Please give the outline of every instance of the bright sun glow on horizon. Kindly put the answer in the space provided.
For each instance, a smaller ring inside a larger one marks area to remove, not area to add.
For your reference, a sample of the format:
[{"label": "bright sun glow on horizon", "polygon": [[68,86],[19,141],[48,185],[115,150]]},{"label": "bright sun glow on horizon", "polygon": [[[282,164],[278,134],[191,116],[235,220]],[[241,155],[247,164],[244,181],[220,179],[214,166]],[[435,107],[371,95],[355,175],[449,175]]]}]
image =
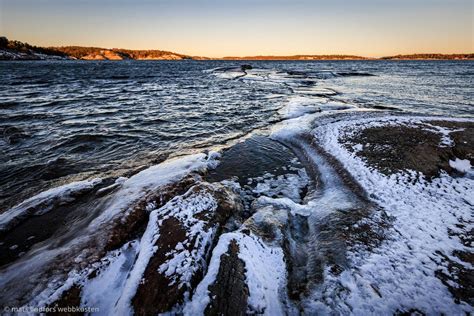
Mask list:
[{"label": "bright sun glow on horizon", "polygon": [[376,57],[398,54],[425,53],[472,53],[474,49],[474,0],[397,0],[364,0],[360,1],[324,0],[247,0],[239,1],[199,0],[140,0],[136,1],[126,0],[0,0],[0,34],[18,40],[41,46],[58,46],[75,45],[111,48],[154,49],[167,50],[189,55],[214,57],[263,55],[328,54],[349,54]]}]

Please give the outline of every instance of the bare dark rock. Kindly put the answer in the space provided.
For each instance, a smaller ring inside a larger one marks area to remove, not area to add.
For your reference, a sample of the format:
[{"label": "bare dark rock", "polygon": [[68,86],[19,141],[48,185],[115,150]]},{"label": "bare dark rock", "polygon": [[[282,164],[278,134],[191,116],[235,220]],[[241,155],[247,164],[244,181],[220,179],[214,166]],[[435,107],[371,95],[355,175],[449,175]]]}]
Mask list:
[{"label": "bare dark rock", "polygon": [[241,65],[241,69],[242,71],[249,70],[253,69],[253,68],[252,66],[248,64],[243,64],[245,65]]},{"label": "bare dark rock", "polygon": [[455,173],[448,161],[457,158],[470,160],[474,165],[474,123],[466,122],[431,121],[430,124],[455,129],[463,129],[463,131],[453,131],[450,135],[454,142],[454,146],[440,146],[442,139],[441,134],[427,129],[427,125],[413,126],[390,126],[374,127],[363,129],[354,136],[343,140],[350,151],[354,144],[362,144],[363,148],[355,153],[370,164],[381,172],[387,175],[406,170],[414,170],[424,174],[428,179],[439,176],[441,170],[451,173]]},{"label": "bare dark rock", "polygon": [[[82,288],[77,285],[73,285],[70,289],[62,293],[61,297],[59,299],[48,306],[50,308],[56,307],[57,309],[70,307],[79,308],[81,301],[81,296]],[[75,316],[79,315],[83,315],[85,313],[75,312],[61,312],[61,315],[75,315]],[[46,313],[46,315],[57,315],[59,312],[49,312],[51,313]]]},{"label": "bare dark rock", "polygon": [[374,74],[361,72],[339,72],[338,75],[345,77],[366,77],[375,76]]},{"label": "bare dark rock", "polygon": [[375,109],[379,110],[383,110],[398,111],[402,111],[401,109],[394,107],[382,105],[372,105],[369,107]]},{"label": "bare dark rock", "polygon": [[249,294],[249,290],[247,285],[245,282],[245,263],[238,257],[239,247],[236,241],[232,240],[229,244],[228,251],[224,254],[221,255],[219,269],[215,283],[209,286],[210,295],[213,299],[207,307],[205,311],[205,315],[246,315],[247,307],[247,301]]}]

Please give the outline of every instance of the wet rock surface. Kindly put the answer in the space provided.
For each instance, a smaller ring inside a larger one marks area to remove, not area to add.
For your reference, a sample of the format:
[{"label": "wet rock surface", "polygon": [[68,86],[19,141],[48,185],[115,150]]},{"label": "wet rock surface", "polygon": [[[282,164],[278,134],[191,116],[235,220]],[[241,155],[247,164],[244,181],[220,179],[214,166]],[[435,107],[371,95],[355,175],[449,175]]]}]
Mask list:
[{"label": "wet rock surface", "polygon": [[280,143],[272,140],[267,137],[257,135],[238,143],[224,151],[219,164],[215,169],[210,171],[205,177],[206,181],[214,182],[231,179],[234,177],[238,177],[238,182],[242,185],[246,184],[248,179],[262,176],[266,173],[270,172],[275,175],[280,175],[288,172],[282,168],[286,168],[295,157],[291,150]]}]

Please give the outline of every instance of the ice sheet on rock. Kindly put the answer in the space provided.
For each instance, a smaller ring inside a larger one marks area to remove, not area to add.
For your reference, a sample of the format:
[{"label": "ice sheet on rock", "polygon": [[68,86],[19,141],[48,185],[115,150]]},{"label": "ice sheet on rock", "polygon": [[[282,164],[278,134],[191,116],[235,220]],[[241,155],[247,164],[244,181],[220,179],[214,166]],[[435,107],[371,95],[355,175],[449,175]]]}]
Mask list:
[{"label": "ice sheet on rock", "polygon": [[81,306],[88,306],[99,307],[99,315],[112,313],[117,302],[122,292],[122,287],[128,276],[128,273],[135,260],[135,257],[138,250],[138,241],[136,240],[127,243],[119,249],[107,253],[100,261],[96,262],[86,269],[80,271],[76,270],[70,271],[66,280],[51,280],[46,288],[28,303],[29,306],[38,306],[38,307],[51,305],[62,297],[64,293],[74,286],[81,287]]},{"label": "ice sheet on rock", "polygon": [[[161,208],[151,210],[147,227],[141,239],[129,242],[117,250],[111,251],[99,262],[84,270],[70,272],[65,282],[59,286],[57,282],[49,282],[50,286],[33,299],[30,303],[40,306],[45,306],[56,301],[69,289],[74,285],[82,287],[81,304],[100,308],[100,313],[128,315],[133,313],[132,300],[136,294],[138,288],[144,277],[144,273],[152,257],[158,249],[157,242],[160,237],[160,227],[165,220],[172,217],[178,220],[185,232],[185,240],[178,243],[174,249],[166,254],[166,260],[158,267],[158,272],[168,277],[171,284],[179,283],[179,287],[186,285],[190,288],[191,279],[196,271],[205,267],[207,254],[215,232],[215,227],[209,224],[206,220],[217,208],[217,201],[210,191],[195,189],[199,188],[215,188],[212,184],[199,184],[189,189],[186,193],[171,200]],[[200,217],[204,211],[204,218]]]},{"label": "ice sheet on rock", "polygon": [[307,204],[303,204],[297,203],[290,199],[285,197],[281,198],[271,198],[266,196],[262,196],[254,201],[253,208],[259,209],[268,206],[273,206],[279,208],[285,209],[291,211],[292,214],[298,214],[304,216],[309,216],[312,210],[311,202]]},{"label": "ice sheet on rock", "polygon": [[308,175],[304,169],[299,169],[297,173],[290,173],[282,175],[276,176],[269,174],[271,176],[261,179],[254,179],[258,181],[254,189],[252,189],[253,196],[283,197],[286,197],[290,199],[295,202],[301,202],[302,194],[303,189],[308,185],[309,181]]},{"label": "ice sheet on rock", "polygon": [[150,260],[157,248],[155,244],[159,237],[158,220],[159,215],[158,210],[154,210],[150,214],[147,227],[140,241],[138,248],[138,255],[135,261],[126,281],[122,287],[120,297],[115,306],[115,311],[120,314],[125,315],[131,314],[133,310],[131,305],[131,301],[135,294],[148,264]]},{"label": "ice sheet on rock", "polygon": [[97,190],[97,194],[102,194],[108,192],[121,186],[128,178],[124,177],[118,177],[114,182],[113,184],[103,188]]},{"label": "ice sheet on rock", "polygon": [[[353,153],[347,150],[340,142],[341,137],[358,129],[373,126],[385,126],[389,124],[411,124],[441,118],[391,117],[337,122],[316,128],[314,134],[324,148],[338,159],[372,197],[375,202],[382,206],[389,215],[395,218],[389,239],[372,252],[348,252],[353,266],[337,277],[326,271],[326,281],[305,303],[305,309],[310,313],[335,311],[343,314],[348,313],[363,314],[368,311],[378,314],[389,314],[414,308],[428,314],[461,314],[473,312],[473,307],[463,302],[456,303],[448,289],[436,275],[437,270],[450,275],[444,257],[472,270],[472,266],[453,255],[453,251],[465,251],[472,253],[472,248],[464,246],[459,238],[447,231],[463,233],[462,229],[456,226],[461,222],[466,224],[472,221],[472,206],[464,199],[474,191],[474,181],[466,177],[460,178],[452,178],[445,173],[430,182],[425,180],[422,175],[416,183],[408,174],[397,174],[386,176],[371,168]],[[456,283],[456,277],[451,275],[450,282]],[[467,230],[473,227],[469,224]]]},{"label": "ice sheet on rock", "polygon": [[356,108],[355,106],[345,103],[338,101],[326,101],[326,102],[320,105],[321,112],[322,111],[330,111],[341,110],[352,109]]},{"label": "ice sheet on rock", "polygon": [[193,172],[201,172],[216,166],[218,162],[219,154],[215,152],[211,152],[207,155],[203,153],[185,156],[167,160],[159,164],[144,170],[124,181],[120,189],[115,194],[112,200],[105,210],[90,226],[94,227],[109,220],[124,210],[139,199],[144,196],[149,192],[154,191],[163,186],[180,180],[185,176]]},{"label": "ice sheet on rock", "polygon": [[226,233],[221,236],[217,245],[214,249],[210,263],[206,274],[204,278],[197,287],[191,301],[186,304],[184,310],[184,315],[202,315],[211,298],[209,295],[208,287],[215,282],[219,268],[221,255],[227,252],[229,244],[234,239],[239,246],[239,258],[244,261],[246,270],[245,275],[246,279],[245,281],[249,289],[249,294],[248,303],[249,313],[255,313],[267,315],[284,315],[284,308],[282,304],[286,289],[286,269],[283,251],[280,247],[275,247],[267,244],[257,236],[251,233],[249,235],[239,232]]},{"label": "ice sheet on rock", "polygon": [[314,97],[302,96],[291,97],[286,105],[278,111],[280,115],[283,119],[292,119],[300,117],[309,114],[325,111],[343,110],[353,108],[355,107],[341,102],[334,101],[330,101],[326,98],[319,97],[315,96]]},{"label": "ice sheet on rock", "polygon": [[[299,117],[305,114],[310,113],[314,113],[320,111],[319,104],[317,103],[317,99],[305,97],[295,97],[290,99],[287,105],[281,109],[279,111],[280,116],[285,119],[289,119]],[[319,100],[321,104],[325,100],[320,100]]]},{"label": "ice sheet on rock", "polygon": [[8,210],[0,215],[0,231],[5,230],[11,225],[22,218],[29,216],[42,215],[50,211],[55,205],[59,205],[73,201],[75,200],[74,195],[93,189],[103,181],[99,178],[76,182],[71,183],[45,191],[28,199],[16,206]]},{"label": "ice sheet on rock", "polygon": [[[6,268],[1,272],[0,283],[4,288],[10,288],[8,294],[12,299],[37,300],[45,301],[55,290],[62,294],[61,289],[67,271],[58,270],[52,275],[48,272],[51,264],[57,264],[56,260],[60,258],[65,265],[70,267],[81,264],[79,260],[83,252],[90,254],[95,251],[84,247],[88,247],[87,243],[101,232],[100,228],[102,223],[111,219],[122,211],[126,211],[151,191],[159,191],[160,187],[178,181],[190,173],[199,172],[216,165],[219,154],[212,152],[208,154],[197,154],[168,160],[158,165],[149,168],[124,181],[120,189],[108,198],[108,203],[104,206],[105,211],[83,230],[76,233],[77,238],[70,239],[60,247],[52,247],[47,243],[40,245],[23,256],[19,262]],[[15,287],[27,271],[36,279],[28,284],[36,297],[25,297],[22,287]],[[78,249],[81,253],[71,253],[71,249]],[[51,192],[61,191],[63,189],[58,187]],[[91,180],[95,184],[98,180]],[[120,183],[125,179],[119,179]],[[35,284],[36,280],[41,283]],[[39,281],[40,277],[45,279]]]},{"label": "ice sheet on rock", "polygon": [[83,287],[81,301],[81,306],[93,306],[99,308],[99,314],[106,314],[110,315],[114,313],[114,309],[119,299],[130,271],[133,266],[138,249],[139,241],[135,240],[126,244],[118,250],[113,251],[102,260],[102,266],[98,268],[97,275],[93,278],[84,282]]},{"label": "ice sheet on rock", "polygon": [[302,209],[307,210],[301,204],[309,186],[310,180],[304,168],[297,164],[297,161],[293,161],[293,163],[284,167],[288,172],[284,174],[276,175],[268,172],[261,176],[247,179],[247,183],[241,186],[238,182],[231,179],[221,181],[222,184],[240,195],[244,205],[245,210],[249,211],[254,208],[260,206],[259,201],[264,205],[269,204],[263,201],[271,201],[271,203],[292,205],[296,212],[302,211]]},{"label": "ice sheet on rock", "polygon": [[294,215],[298,214],[298,215],[311,217],[311,221],[316,221],[333,212],[339,210],[345,210],[353,208],[357,205],[353,199],[344,192],[336,188],[325,190],[321,196],[317,198],[309,200],[306,204],[297,203],[288,198],[273,198],[262,196],[256,199],[253,206],[258,209],[269,205],[288,210]]},{"label": "ice sheet on rock", "polygon": [[237,67],[233,68],[217,68],[208,70],[207,72],[211,73],[217,77],[223,79],[231,79],[229,80],[237,79],[241,77],[246,75],[246,74],[241,68]]},{"label": "ice sheet on rock", "polygon": [[[271,129],[270,138],[276,140],[285,142],[286,141],[293,141],[296,136],[305,134],[311,130],[316,119],[323,118],[331,114],[346,111],[354,111],[352,106],[337,102],[330,101],[320,105],[321,112],[305,112],[299,111],[291,118],[286,119],[274,125]],[[286,111],[284,107],[281,111]],[[299,116],[295,115],[299,114]]]},{"label": "ice sheet on rock", "polygon": [[272,127],[270,137],[275,140],[279,140],[284,141],[284,140],[293,139],[297,135],[302,134],[311,130],[312,123],[316,118],[319,114],[309,114],[307,113],[298,117],[285,120],[277,124]]}]

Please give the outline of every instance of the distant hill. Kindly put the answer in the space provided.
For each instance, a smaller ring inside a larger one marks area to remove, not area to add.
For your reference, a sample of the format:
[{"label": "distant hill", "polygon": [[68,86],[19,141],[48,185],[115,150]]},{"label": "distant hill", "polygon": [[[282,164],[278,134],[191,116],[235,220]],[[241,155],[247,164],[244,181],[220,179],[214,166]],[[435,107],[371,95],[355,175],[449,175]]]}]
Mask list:
[{"label": "distant hill", "polygon": [[197,57],[180,54],[167,51],[155,50],[145,50],[109,49],[94,47],[69,46],[61,47],[48,47],[48,48],[33,46],[29,44],[18,41],[13,41],[9,40],[5,37],[0,37],[0,60],[31,60],[54,59],[71,59],[94,60],[125,60],[129,59],[142,60],[174,60],[197,59],[207,59],[203,57]]},{"label": "distant hill", "polygon": [[294,55],[292,56],[257,56],[235,57],[223,57],[222,60],[364,60],[369,58],[359,56],[349,55]]},{"label": "distant hill", "polygon": [[400,55],[390,56],[378,58],[371,58],[353,55],[305,55],[283,56],[258,56],[236,57],[224,57],[220,59],[227,60],[370,60],[432,60],[470,60],[474,59],[474,54],[411,54],[409,55]]},{"label": "distant hill", "polygon": [[[40,47],[14,40],[9,40],[5,37],[0,37],[0,60],[33,60],[56,59],[106,60],[191,60],[207,60],[211,59],[220,60],[357,60],[378,59],[352,55],[305,55],[283,56],[257,56],[235,57],[211,58],[195,56],[191,56],[167,51],[157,50],[134,50],[114,48],[110,49],[95,47],[69,46],[59,47]],[[474,54],[413,54],[411,55],[401,55],[382,57],[382,60],[460,60],[474,59]]]},{"label": "distant hill", "polygon": [[474,54],[411,54],[407,55],[400,55],[384,57],[383,57],[379,59],[390,60],[444,60],[465,60],[474,59]]},{"label": "distant hill", "polygon": [[52,47],[51,49],[61,52],[74,59],[93,60],[124,60],[128,59],[141,60],[174,60],[193,59],[193,57],[168,51],[154,50],[144,50],[112,49],[108,49],[93,47],[65,46],[67,47]]}]

